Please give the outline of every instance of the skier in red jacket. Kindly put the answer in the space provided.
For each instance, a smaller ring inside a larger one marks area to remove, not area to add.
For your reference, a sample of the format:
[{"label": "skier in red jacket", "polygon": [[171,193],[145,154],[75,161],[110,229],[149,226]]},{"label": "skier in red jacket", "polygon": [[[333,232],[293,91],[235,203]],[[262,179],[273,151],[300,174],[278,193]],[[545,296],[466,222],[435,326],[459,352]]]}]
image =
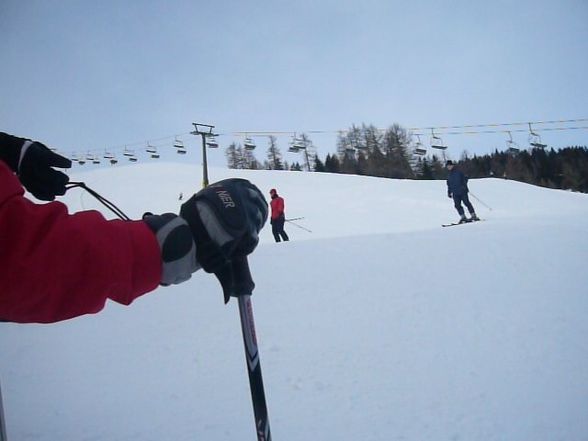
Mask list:
[{"label": "skier in red jacket", "polygon": [[[232,261],[252,253],[258,242],[258,234],[267,219],[267,204],[258,188],[243,179],[227,179],[201,190],[181,206],[180,216],[170,213],[146,216],[140,221],[106,220],[97,210],[68,214],[66,205],[54,200],[56,196],[65,194],[68,175],[52,168],[70,168],[72,161],[55,153],[42,144],[0,132],[0,321],[50,323],[100,311],[109,299],[127,306],[136,298],[155,289],[159,285],[177,284],[189,279],[192,273],[200,268],[214,274],[225,274]],[[38,199],[54,202],[38,204],[25,197],[22,185]]]},{"label": "skier in red jacket", "polygon": [[283,198],[279,196],[276,189],[271,189],[270,191],[271,203],[270,201],[271,209],[271,218],[272,232],[276,242],[280,242],[281,239],[288,242],[289,238],[284,230],[285,216],[285,206]]}]

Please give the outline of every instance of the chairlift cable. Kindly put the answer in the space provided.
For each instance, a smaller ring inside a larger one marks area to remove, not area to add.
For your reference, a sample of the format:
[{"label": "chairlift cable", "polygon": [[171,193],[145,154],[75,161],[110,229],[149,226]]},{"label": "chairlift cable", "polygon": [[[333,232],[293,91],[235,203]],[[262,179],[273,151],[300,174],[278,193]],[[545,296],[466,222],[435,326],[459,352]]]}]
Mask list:
[{"label": "chairlift cable", "polygon": [[[588,121],[588,118],[577,118],[573,119],[567,119],[518,122],[444,126],[420,127],[406,128],[414,135],[419,135],[432,130],[438,130],[443,131],[442,135],[469,135],[503,133],[509,132],[517,133],[528,132],[528,129],[518,129],[513,127],[520,126],[526,126],[529,124],[535,125],[564,124],[584,122]],[[191,134],[191,132],[186,132],[180,134],[170,135],[152,139],[148,141],[140,141],[110,146],[107,150],[113,154],[121,151],[126,148],[144,145],[146,142],[153,143],[168,142],[175,139],[186,136]],[[265,130],[253,131],[249,130],[247,131],[228,131],[224,133],[217,133],[216,136],[241,136],[245,135],[254,136],[291,135],[294,131],[280,131]],[[588,126],[581,125],[579,126],[534,128],[534,132],[551,131],[587,130]],[[307,130],[298,132],[313,134],[345,134],[350,131],[347,129],[343,130]],[[102,156],[103,148],[97,149],[89,149],[88,153],[100,152],[95,154]],[[481,128],[492,128],[489,130],[466,130],[469,129],[479,129]],[[380,132],[384,132],[389,129],[376,128]],[[158,144],[157,147],[164,147],[164,144]]]}]

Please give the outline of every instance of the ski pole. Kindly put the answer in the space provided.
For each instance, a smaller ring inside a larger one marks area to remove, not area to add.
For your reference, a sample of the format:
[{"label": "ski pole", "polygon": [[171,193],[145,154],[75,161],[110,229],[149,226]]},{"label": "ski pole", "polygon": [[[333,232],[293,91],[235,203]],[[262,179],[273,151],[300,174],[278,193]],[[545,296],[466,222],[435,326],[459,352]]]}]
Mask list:
[{"label": "ski pole", "polygon": [[3,406],[2,401],[2,397],[1,386],[0,388],[0,441],[7,441],[7,437],[6,430],[4,414]]},{"label": "ski pole", "polygon": [[487,205],[482,201],[474,194],[470,191],[469,193],[479,202],[491,211],[492,211],[492,208]]},{"label": "ski pole", "polygon": [[288,222],[297,227],[310,233],[312,233],[312,231],[294,222],[291,221],[293,220],[288,220],[287,218],[286,222]]},{"label": "ski pole", "polygon": [[294,218],[286,219],[286,221],[288,221],[301,220],[305,218],[303,217],[296,217]]},{"label": "ski pole", "polygon": [[229,266],[216,274],[223,288],[226,304],[231,296],[238,297],[238,301],[241,325],[251,393],[257,437],[258,441],[271,441],[271,437],[267,407],[261,370],[259,354],[254,323],[251,296],[255,285],[252,279],[248,263],[247,257],[241,257],[233,260]]}]

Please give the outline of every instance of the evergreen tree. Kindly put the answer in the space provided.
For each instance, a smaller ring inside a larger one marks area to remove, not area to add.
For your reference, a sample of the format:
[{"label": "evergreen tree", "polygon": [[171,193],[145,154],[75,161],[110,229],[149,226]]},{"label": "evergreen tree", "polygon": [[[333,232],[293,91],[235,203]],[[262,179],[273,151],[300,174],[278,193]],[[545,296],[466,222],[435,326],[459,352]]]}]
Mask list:
[{"label": "evergreen tree", "polygon": [[430,163],[429,162],[427,158],[423,158],[422,162],[422,166],[420,178],[426,180],[430,180],[434,179],[434,175],[432,166],[428,164]]},{"label": "evergreen tree", "polygon": [[328,154],[325,160],[325,170],[326,172],[335,173],[340,173],[340,162],[337,156]]},{"label": "evergreen tree", "polygon": [[324,163],[320,160],[318,156],[315,156],[314,164],[314,171],[317,172],[325,172],[327,171]]}]

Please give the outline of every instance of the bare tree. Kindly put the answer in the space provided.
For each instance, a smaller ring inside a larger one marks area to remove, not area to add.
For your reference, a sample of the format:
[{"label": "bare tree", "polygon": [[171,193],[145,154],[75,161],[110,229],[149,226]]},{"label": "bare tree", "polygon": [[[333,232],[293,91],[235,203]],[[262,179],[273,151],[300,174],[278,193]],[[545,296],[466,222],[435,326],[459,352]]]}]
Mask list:
[{"label": "bare tree", "polygon": [[283,170],[284,166],[282,160],[282,155],[279,148],[277,144],[277,140],[275,136],[271,135],[269,138],[269,146],[267,152],[267,168],[271,170]]}]

